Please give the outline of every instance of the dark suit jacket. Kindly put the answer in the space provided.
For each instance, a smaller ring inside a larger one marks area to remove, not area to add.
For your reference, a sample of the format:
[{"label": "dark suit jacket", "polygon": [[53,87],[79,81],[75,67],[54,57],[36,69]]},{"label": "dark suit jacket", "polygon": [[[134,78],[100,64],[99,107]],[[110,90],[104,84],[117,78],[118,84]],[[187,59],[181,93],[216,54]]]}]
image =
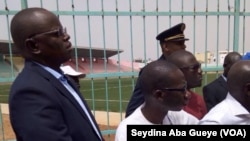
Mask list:
[{"label": "dark suit jacket", "polygon": [[208,111],[213,107],[224,99],[225,99],[226,96],[228,92],[228,90],[226,82],[221,75],[220,77],[219,77],[210,83],[203,87],[203,95],[207,108]]},{"label": "dark suit jacket", "polygon": [[140,82],[139,84],[140,75],[143,69],[141,69],[139,73],[139,76],[138,76],[136,84],[132,95],[127,106],[126,110],[125,117],[127,117],[134,112],[136,108],[140,106],[140,105],[144,103],[145,99],[144,100],[144,95],[142,94],[141,87]]},{"label": "dark suit jacket", "polygon": [[[142,68],[139,73],[135,88],[134,89],[133,93],[131,97],[127,107],[126,110],[125,117],[126,117],[133,113],[137,107],[138,107],[142,104],[144,103],[145,99],[144,100],[144,95],[142,93],[140,82],[140,76],[143,70],[143,68]],[[158,60],[165,60],[165,58],[163,54]]]},{"label": "dark suit jacket", "polygon": [[[68,91],[61,83],[61,82],[48,72],[40,66],[35,63],[29,61],[25,61],[25,66],[23,70],[18,76],[12,85],[9,99],[10,117],[11,123],[15,133],[17,141],[99,141],[101,140],[96,133],[94,129],[86,115],[80,106],[74,98]],[[95,125],[100,133],[100,130],[89,108],[87,108]],[[80,93],[74,84],[70,83],[75,90],[80,95]],[[82,99],[86,107],[88,107],[84,99],[80,96]]]}]

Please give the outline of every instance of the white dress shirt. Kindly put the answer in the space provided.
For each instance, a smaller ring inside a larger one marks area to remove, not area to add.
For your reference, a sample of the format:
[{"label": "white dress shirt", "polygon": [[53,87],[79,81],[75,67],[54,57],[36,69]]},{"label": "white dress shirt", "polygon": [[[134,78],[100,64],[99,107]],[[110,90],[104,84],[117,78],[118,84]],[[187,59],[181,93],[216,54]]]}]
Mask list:
[{"label": "white dress shirt", "polygon": [[[127,125],[155,125],[155,124],[147,120],[144,116],[141,110],[141,108],[145,105],[143,104],[137,108],[133,113],[122,121],[119,125],[116,131],[115,140],[116,141],[127,141]],[[168,113],[165,117],[162,122],[162,125],[172,125],[191,124],[198,124],[198,119],[192,115],[182,110],[180,111],[168,111]]]},{"label": "white dress shirt", "polygon": [[214,107],[200,120],[199,124],[219,124],[224,125],[228,124],[235,125],[250,125],[250,113],[235,99],[228,93],[225,99],[218,104]]}]

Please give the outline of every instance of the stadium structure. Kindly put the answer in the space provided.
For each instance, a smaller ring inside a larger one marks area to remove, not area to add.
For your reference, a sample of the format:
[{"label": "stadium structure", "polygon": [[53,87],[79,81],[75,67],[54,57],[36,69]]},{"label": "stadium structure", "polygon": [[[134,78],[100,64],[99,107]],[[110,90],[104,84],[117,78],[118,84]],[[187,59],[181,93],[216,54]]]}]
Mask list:
[{"label": "stadium structure", "polygon": [[[125,72],[138,72],[141,68],[143,65],[140,63],[132,61],[122,61],[120,60],[110,59],[111,57],[119,54],[123,52],[123,50],[111,49],[94,48],[86,47],[78,46],[80,47],[74,47],[73,51],[72,52],[72,58],[63,64],[61,65],[68,65],[80,72],[81,72],[87,75],[91,73],[102,73]],[[0,40],[0,67],[1,65],[0,73],[0,77],[4,78],[10,76],[11,71],[9,70],[13,70],[14,75],[17,75],[22,69],[24,65],[24,60],[21,56],[17,49],[15,48],[14,44],[6,40]]]}]

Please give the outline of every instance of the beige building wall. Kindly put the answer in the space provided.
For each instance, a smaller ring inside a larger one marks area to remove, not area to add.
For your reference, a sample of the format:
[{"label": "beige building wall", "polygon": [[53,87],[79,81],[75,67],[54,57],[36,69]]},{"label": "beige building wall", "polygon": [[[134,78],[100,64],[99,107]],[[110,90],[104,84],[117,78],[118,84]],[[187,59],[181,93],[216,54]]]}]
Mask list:
[{"label": "beige building wall", "polygon": [[207,53],[195,53],[195,56],[198,61],[202,63],[206,63],[205,62],[209,64],[210,63],[211,63],[213,56],[211,52],[209,51],[205,52]]}]

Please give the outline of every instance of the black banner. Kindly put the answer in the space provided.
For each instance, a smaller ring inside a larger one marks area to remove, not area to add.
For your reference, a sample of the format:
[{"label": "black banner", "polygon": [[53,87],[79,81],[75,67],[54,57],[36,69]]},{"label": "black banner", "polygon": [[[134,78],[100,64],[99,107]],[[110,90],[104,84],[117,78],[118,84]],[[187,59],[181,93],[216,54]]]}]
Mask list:
[{"label": "black banner", "polygon": [[130,141],[165,141],[168,139],[179,139],[179,138],[183,139],[187,139],[187,137],[196,140],[228,140],[236,140],[240,141],[245,140],[249,140],[250,138],[250,126],[248,125],[128,125],[127,128],[127,140]]}]

